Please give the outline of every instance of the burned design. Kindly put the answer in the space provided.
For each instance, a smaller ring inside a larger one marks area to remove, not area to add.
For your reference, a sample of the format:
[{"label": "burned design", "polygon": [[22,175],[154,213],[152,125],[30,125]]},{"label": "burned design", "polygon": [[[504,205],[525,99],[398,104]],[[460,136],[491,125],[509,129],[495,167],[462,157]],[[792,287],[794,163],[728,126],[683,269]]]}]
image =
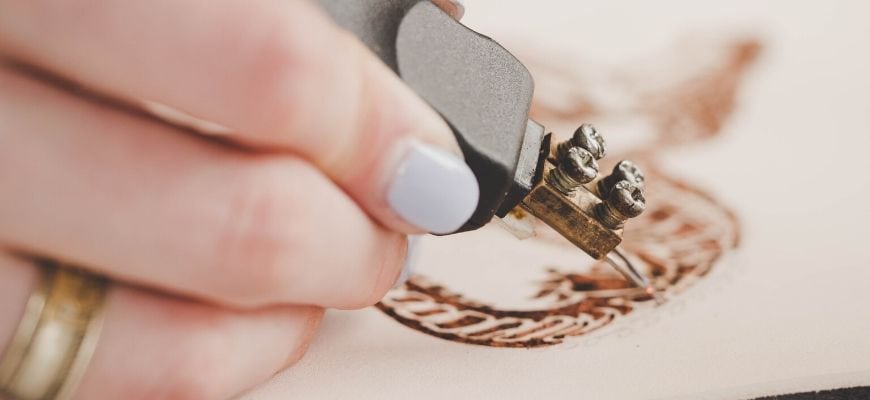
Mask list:
[{"label": "burned design", "polygon": [[[533,265],[529,268],[542,268],[541,280],[536,283],[535,308],[506,307],[475,301],[472,296],[452,291],[447,285],[431,281],[423,276],[414,276],[402,287],[391,291],[376,307],[403,325],[429,335],[456,342],[497,347],[529,348],[558,344],[569,338],[592,332],[637,311],[654,309],[652,298],[640,289],[634,287],[603,262],[582,269],[561,265]],[[656,169],[653,151],[639,150],[632,153],[647,170],[645,181],[648,210],[627,227],[623,245],[629,256],[666,298],[672,298],[708,274],[727,253],[739,245],[740,225],[733,212],[699,188]],[[734,98],[742,76],[758,52],[759,47],[756,41],[739,41],[722,44],[714,63],[701,70],[701,76],[691,75],[662,90],[655,98],[673,100],[671,107],[652,101],[638,101],[644,107],[631,107],[632,111],[651,122],[659,149],[673,144],[707,138],[716,135],[734,108]],[[570,97],[577,108],[572,110],[570,104],[553,107],[545,101],[536,100],[534,111],[536,118],[549,122],[564,117],[576,118],[590,112],[599,118],[604,108],[595,104],[595,100],[576,94]],[[536,228],[538,235],[530,240],[546,241],[571,246],[558,235],[541,224]],[[640,99],[650,98],[650,91],[637,90],[633,97]]]}]

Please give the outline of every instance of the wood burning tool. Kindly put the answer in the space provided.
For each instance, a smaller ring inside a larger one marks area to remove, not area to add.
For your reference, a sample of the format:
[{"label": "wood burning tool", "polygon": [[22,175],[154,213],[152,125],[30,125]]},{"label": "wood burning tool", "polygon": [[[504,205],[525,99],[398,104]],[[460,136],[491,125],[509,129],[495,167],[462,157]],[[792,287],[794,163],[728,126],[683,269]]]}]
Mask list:
[{"label": "wood burning tool", "polygon": [[600,178],[597,161],[606,155],[605,140],[592,125],[582,124],[569,140],[552,146],[544,127],[528,117],[535,83],[525,66],[495,41],[468,28],[427,0],[318,0],[339,25],[353,33],[364,43],[410,87],[439,113],[451,128],[480,186],[479,202],[472,218],[455,233],[478,229],[497,217],[514,224],[519,215],[531,213],[595,259],[606,261],[630,281],[658,300],[658,295],[649,281],[618,248],[626,221],[641,214],[645,210],[644,175],[632,161],[620,161],[608,176]]}]

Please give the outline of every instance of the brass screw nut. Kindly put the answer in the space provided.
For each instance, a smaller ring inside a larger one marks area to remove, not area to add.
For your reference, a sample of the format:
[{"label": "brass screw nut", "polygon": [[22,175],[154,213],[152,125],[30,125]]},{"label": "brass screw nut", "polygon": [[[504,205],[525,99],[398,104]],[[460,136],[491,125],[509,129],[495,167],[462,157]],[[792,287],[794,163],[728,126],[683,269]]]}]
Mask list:
[{"label": "brass screw nut", "polygon": [[612,173],[598,182],[598,193],[602,198],[606,198],[611,189],[620,181],[626,180],[632,183],[642,191],[645,187],[645,177],[639,166],[630,160],[622,160],[613,167]]},{"label": "brass screw nut", "polygon": [[637,185],[627,180],[623,180],[616,183],[611,189],[603,202],[596,207],[596,214],[600,222],[611,229],[616,229],[621,228],[626,220],[639,216],[645,210],[646,202],[643,192]]},{"label": "brass screw nut", "polygon": [[557,145],[557,158],[560,159],[564,158],[571,147],[579,147],[587,151],[597,160],[603,158],[606,154],[606,144],[604,139],[593,125],[589,124],[582,124],[574,133],[571,139],[565,141]]},{"label": "brass screw nut", "polygon": [[563,155],[559,161],[558,166],[547,175],[548,182],[558,190],[564,194],[569,195],[578,187],[595,179],[598,173],[598,166],[593,155],[588,151],[579,147],[570,147]]}]

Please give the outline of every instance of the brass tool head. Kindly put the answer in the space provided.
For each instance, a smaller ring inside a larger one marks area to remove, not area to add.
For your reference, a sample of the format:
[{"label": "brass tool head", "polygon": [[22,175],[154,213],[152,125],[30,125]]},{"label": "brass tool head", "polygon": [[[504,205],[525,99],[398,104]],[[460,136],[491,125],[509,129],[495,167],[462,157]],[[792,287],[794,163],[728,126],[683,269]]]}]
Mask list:
[{"label": "brass tool head", "polygon": [[[543,173],[544,178],[535,185],[521,203],[521,207],[534,215],[595,259],[608,261],[619,272],[636,285],[658,299],[655,289],[648,281],[616,247],[622,242],[623,226],[627,221],[640,215],[645,210],[646,202],[643,192],[645,180],[643,173],[632,161],[624,160],[617,164],[610,176],[597,181],[598,167],[596,160],[606,155],[606,144],[603,138],[592,125],[582,124],[570,139],[558,144],[545,163]],[[614,258],[611,254],[618,254],[618,259]]]}]

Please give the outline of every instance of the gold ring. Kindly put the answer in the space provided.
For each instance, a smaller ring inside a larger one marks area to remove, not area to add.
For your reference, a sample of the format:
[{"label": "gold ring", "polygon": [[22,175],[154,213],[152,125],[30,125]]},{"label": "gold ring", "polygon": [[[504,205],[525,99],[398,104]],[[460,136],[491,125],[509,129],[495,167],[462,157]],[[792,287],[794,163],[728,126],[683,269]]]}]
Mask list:
[{"label": "gold ring", "polygon": [[105,278],[52,262],[41,262],[43,275],[39,286],[31,295],[14,337],[0,361],[0,392],[20,400],[69,399],[74,392],[94,351],[102,325],[102,313],[108,284]]}]

